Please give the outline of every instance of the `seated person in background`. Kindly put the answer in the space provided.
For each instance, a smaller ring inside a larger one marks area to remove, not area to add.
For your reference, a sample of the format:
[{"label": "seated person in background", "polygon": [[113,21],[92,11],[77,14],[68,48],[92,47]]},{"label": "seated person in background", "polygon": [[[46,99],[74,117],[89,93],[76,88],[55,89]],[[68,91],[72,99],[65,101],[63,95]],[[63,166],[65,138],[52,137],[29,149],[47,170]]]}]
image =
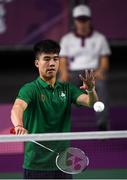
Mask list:
[{"label": "seated person in background", "polygon": [[60,56],[61,56],[59,77],[62,82],[67,81],[69,81],[79,87],[81,84],[81,82],[78,77],[79,75],[84,73],[84,70],[93,69],[95,70],[96,84],[96,89],[98,94],[99,100],[103,102],[105,104],[105,108],[103,112],[97,113],[97,124],[98,130],[107,130],[108,128],[108,109],[109,109],[107,93],[107,76],[109,68],[109,61],[110,49],[107,41],[105,36],[93,28],[91,21],[92,16],[91,15],[91,10],[88,6],[84,5],[79,5],[73,8],[72,14],[74,22],[74,31],[70,32],[62,37],[61,42],[61,51]]}]

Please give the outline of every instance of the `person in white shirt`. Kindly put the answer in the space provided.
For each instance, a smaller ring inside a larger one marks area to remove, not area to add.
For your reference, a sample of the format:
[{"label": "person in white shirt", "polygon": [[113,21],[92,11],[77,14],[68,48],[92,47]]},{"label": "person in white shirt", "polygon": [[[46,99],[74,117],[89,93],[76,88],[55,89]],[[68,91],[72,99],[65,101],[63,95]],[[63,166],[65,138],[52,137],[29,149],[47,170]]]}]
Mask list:
[{"label": "person in white shirt", "polygon": [[96,82],[96,89],[98,93],[99,100],[103,102],[105,105],[105,109],[102,113],[97,113],[97,122],[98,130],[107,130],[108,128],[108,111],[109,105],[108,107],[107,86],[106,84],[107,80],[107,76],[109,68],[109,56],[111,53],[106,37],[101,33],[93,29],[93,27],[91,21],[92,16],[91,14],[91,10],[88,6],[84,5],[79,5],[73,8],[72,14],[74,21],[74,29],[73,31],[68,33],[62,37],[60,42],[61,46],[61,50],[60,54],[61,58],[60,64],[59,77],[61,81],[69,81],[78,86],[80,86],[81,82],[79,78],[79,74],[83,74],[84,70],[88,70],[91,69],[95,70]]}]

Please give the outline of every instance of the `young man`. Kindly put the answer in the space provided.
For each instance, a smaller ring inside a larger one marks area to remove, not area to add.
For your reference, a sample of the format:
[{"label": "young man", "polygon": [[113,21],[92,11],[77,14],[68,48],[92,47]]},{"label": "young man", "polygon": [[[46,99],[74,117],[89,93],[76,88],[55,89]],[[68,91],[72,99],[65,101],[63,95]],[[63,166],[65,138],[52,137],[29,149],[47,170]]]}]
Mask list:
[{"label": "young man", "polygon": [[108,110],[107,85],[106,87],[107,81],[107,75],[109,68],[109,61],[110,49],[105,36],[99,32],[94,29],[93,28],[91,21],[92,17],[91,13],[91,9],[88,6],[84,5],[79,5],[73,8],[72,14],[74,22],[74,31],[68,33],[62,37],[61,42],[61,52],[60,54],[62,58],[61,57],[60,66],[60,77],[61,81],[68,81],[68,80],[74,84],[79,87],[80,86],[82,82],[80,81],[79,80],[77,75],[82,73],[86,69],[93,69],[95,70],[96,82],[96,88],[99,99],[105,104],[105,110],[102,112],[97,114],[97,122],[98,130],[107,130],[108,128]]},{"label": "young man", "polygon": [[[35,59],[35,65],[38,69],[39,73],[39,77],[35,80],[31,82],[26,84],[21,88],[13,106],[11,113],[11,119],[14,126],[16,134],[33,133],[42,133],[65,132],[69,132],[71,127],[70,121],[71,103],[85,106],[92,107],[97,98],[95,90],[95,82],[94,75],[93,71],[86,72],[86,77],[79,76],[83,81],[83,86],[80,88],[84,89],[84,93],[78,88],[68,83],[61,83],[56,80],[56,76],[59,66],[59,57],[60,47],[58,43],[54,41],[50,40],[44,40],[34,45]],[[55,163],[55,154],[48,151],[44,149],[33,143],[25,143],[24,162],[23,166],[24,168],[24,178],[29,179],[45,178],[45,179],[49,178],[53,179],[57,178],[62,179],[70,178],[71,176],[61,172],[56,168]],[[64,141],[60,142],[49,142],[41,143],[57,152],[61,151],[68,146],[68,143]]]}]

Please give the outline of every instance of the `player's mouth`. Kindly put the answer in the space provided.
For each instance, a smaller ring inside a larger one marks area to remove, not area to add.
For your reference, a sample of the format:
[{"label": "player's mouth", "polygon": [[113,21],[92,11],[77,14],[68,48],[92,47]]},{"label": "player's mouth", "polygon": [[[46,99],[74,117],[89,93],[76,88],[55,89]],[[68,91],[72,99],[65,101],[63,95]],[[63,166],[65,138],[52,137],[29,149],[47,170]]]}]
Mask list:
[{"label": "player's mouth", "polygon": [[51,71],[51,73],[57,71],[53,68],[49,69],[46,71],[50,73]]}]

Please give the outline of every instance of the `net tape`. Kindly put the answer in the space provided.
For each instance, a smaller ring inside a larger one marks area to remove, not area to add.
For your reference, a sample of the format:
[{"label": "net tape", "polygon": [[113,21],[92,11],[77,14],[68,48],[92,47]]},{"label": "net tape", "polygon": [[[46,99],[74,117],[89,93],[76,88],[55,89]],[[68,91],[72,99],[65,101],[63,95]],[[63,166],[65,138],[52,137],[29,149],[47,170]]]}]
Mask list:
[{"label": "net tape", "polygon": [[118,131],[106,131],[97,132],[99,131],[90,132],[79,132],[55,133],[49,133],[33,134],[15,135],[0,135],[0,142],[19,142],[36,141],[50,141],[73,140],[90,140],[97,139],[95,140],[104,139],[110,139],[123,138],[127,138],[127,130],[122,130]]}]

